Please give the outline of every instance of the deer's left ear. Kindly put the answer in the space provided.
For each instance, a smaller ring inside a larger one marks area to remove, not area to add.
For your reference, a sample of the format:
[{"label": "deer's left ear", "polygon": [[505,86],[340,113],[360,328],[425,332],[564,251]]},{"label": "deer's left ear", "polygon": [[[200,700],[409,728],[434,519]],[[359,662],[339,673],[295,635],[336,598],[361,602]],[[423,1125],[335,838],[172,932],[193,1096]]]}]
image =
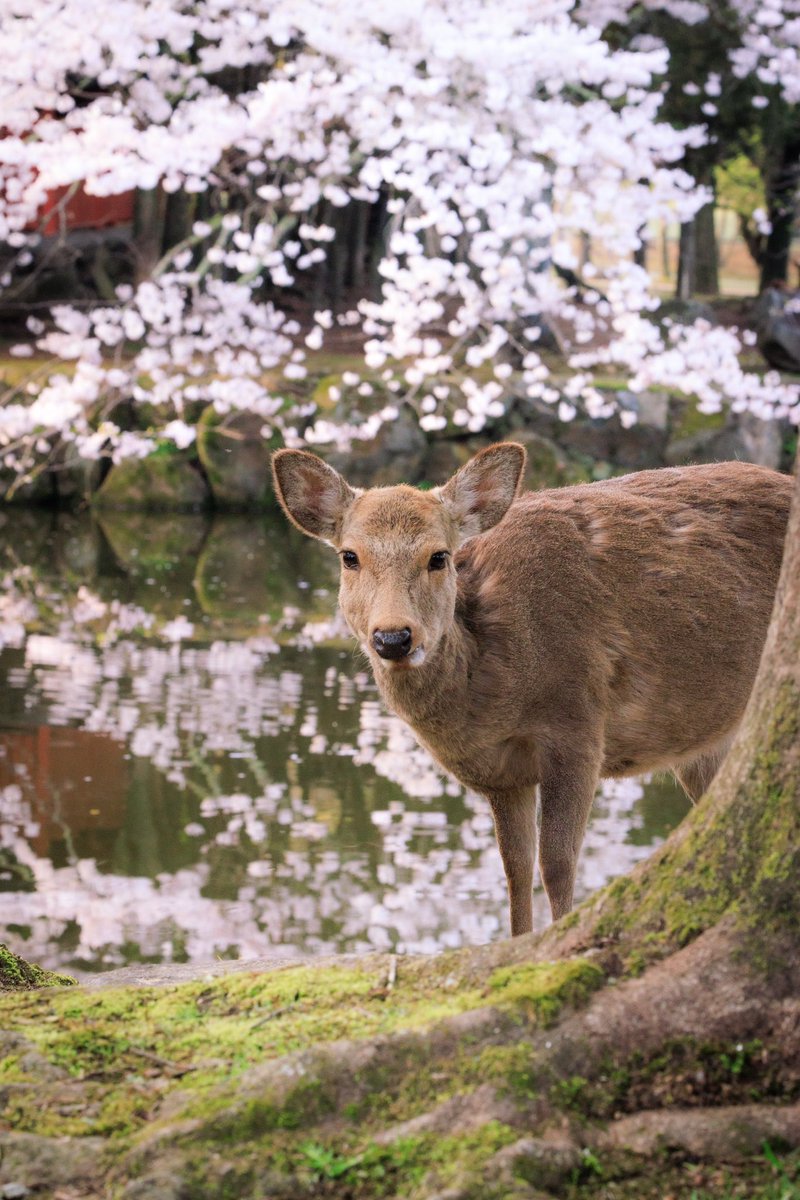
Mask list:
[{"label": "deer's left ear", "polygon": [[272,470],[276,494],[281,505],[292,523],[310,536],[335,544],[338,540],[345,511],[359,493],[349,486],[342,476],[317,456],[308,452],[284,449],[276,452],[272,458]]},{"label": "deer's left ear", "polygon": [[486,531],[502,520],[517,493],[526,462],[526,451],[519,443],[505,442],[490,446],[480,452],[463,467],[443,487],[434,490],[458,524],[462,541]]}]

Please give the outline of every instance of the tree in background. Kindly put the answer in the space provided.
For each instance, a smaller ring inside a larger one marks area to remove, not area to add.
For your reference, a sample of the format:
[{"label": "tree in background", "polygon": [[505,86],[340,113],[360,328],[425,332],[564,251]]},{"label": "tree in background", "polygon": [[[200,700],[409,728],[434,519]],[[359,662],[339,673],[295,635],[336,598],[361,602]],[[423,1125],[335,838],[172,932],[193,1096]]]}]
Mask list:
[{"label": "tree in background", "polygon": [[670,63],[664,79],[665,97],[661,115],[679,129],[701,125],[707,130],[701,145],[688,148],[684,164],[697,183],[709,189],[709,202],[682,226],[677,286],[677,295],[684,299],[696,292],[712,295],[719,291],[714,212],[718,170],[741,154],[748,156],[760,175],[764,196],[764,211],[758,202],[743,212],[742,234],[760,270],[760,287],[787,279],[791,233],[796,218],[800,117],[797,110],[796,15],[792,6],[772,3],[761,6],[715,0],[633,5],[624,2],[614,6],[590,3],[579,6],[586,18],[607,22],[606,35],[614,45],[666,45]]},{"label": "tree in background", "polygon": [[[27,227],[54,187],[105,195],[138,189],[141,225],[154,236],[140,247],[139,282],[116,288],[114,302],[84,309],[64,304],[29,325],[39,352],[73,363],[72,370],[30,379],[25,398],[10,394],[0,413],[6,467],[21,474],[66,440],[82,457],[144,455],[161,441],[190,445],[198,406],[212,404],[220,415],[247,408],[290,444],[367,437],[398,412],[394,395],[416,410],[422,429],[476,432],[500,413],[512,391],[556,407],[560,418],[608,415],[613,406],[593,381],[597,369],[624,374],[633,392],[653,385],[684,390],[710,412],[727,403],[765,415],[798,416],[797,389],[741,369],[735,330],[657,325],[649,279],[635,260],[649,221],[691,219],[709,197],[680,164],[700,163],[708,136],[677,108],[677,85],[663,103],[662,82],[671,71],[665,39],[643,30],[627,46],[603,39],[595,25],[627,20],[626,12],[573,14],[567,2],[455,3],[362,6],[311,0],[243,4],[123,3],[113,30],[85,0],[18,1],[1,34],[5,136],[0,143],[0,234],[17,253],[1,281],[9,289],[32,253]],[[306,350],[319,348],[335,320],[361,327],[368,380],[355,376],[349,418],[333,422],[292,399],[291,387],[306,374]],[[333,250],[349,222],[361,269],[380,279],[380,294],[341,314],[322,308],[304,328],[290,313],[293,295],[314,292],[321,268],[343,291],[342,261]],[[558,328],[570,378],[556,386],[538,345],[544,326]],[[701,25],[706,9],[685,4],[668,19]],[[732,55],[733,73],[762,70],[763,48],[754,43],[750,68]],[[386,404],[361,412],[376,380],[390,394]],[[163,228],[171,220],[185,235],[165,256]],[[595,256],[580,265],[575,246],[594,246]],[[785,74],[792,80],[797,66],[789,54]],[[723,86],[706,76],[705,91]]]}]

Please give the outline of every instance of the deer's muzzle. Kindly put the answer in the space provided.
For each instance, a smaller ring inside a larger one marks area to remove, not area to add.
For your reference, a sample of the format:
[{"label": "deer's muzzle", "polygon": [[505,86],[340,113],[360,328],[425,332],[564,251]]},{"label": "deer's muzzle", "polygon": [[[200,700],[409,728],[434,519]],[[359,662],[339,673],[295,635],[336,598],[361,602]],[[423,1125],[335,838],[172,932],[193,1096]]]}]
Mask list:
[{"label": "deer's muzzle", "polygon": [[404,628],[399,630],[376,630],[372,635],[372,645],[379,656],[385,659],[397,661],[406,657],[412,649],[412,634],[410,629]]}]

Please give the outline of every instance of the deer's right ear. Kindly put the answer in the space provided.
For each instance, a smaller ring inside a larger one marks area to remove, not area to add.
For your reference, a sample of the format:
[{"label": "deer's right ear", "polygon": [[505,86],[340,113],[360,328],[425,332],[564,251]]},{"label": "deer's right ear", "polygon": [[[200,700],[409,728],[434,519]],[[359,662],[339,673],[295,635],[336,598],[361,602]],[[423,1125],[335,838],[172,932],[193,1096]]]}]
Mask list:
[{"label": "deer's right ear", "polygon": [[336,471],[315,455],[308,452],[284,449],[276,452],[272,458],[272,470],[276,494],[280,503],[290,520],[303,532],[313,537],[335,544],[338,540],[345,511],[358,495]]}]

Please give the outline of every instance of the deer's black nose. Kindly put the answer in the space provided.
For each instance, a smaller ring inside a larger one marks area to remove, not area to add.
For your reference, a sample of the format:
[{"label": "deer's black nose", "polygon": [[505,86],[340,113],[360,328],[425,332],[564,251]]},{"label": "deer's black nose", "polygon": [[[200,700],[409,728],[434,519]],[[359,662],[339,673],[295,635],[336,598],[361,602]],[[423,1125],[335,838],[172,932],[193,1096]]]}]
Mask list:
[{"label": "deer's black nose", "polygon": [[375,650],[382,658],[392,660],[399,660],[403,658],[410,652],[412,644],[412,634],[410,629],[404,628],[399,630],[376,630],[372,636],[372,643]]}]

